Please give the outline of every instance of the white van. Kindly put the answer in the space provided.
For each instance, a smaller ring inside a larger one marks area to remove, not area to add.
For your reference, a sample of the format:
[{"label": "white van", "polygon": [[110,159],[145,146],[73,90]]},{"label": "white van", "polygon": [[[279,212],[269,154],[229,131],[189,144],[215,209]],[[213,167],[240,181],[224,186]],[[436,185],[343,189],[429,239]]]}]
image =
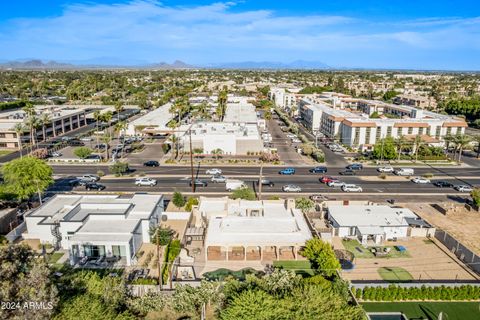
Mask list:
[{"label": "white van", "polygon": [[414,174],[414,169],[410,168],[401,168],[399,169],[394,171],[395,174],[401,176],[410,176]]},{"label": "white van", "polygon": [[245,183],[241,180],[231,179],[227,179],[226,182],[226,189],[227,191],[231,191],[246,187]]}]

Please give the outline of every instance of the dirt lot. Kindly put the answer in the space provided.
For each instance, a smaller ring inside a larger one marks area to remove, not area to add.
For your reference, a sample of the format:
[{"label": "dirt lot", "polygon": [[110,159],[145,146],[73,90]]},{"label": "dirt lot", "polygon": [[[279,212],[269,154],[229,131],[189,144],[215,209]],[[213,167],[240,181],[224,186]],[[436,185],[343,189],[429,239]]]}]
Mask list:
[{"label": "dirt lot", "polygon": [[478,255],[480,255],[480,214],[478,213],[470,212],[463,208],[456,213],[445,216],[432,207],[427,203],[408,203],[404,204],[398,204],[410,209],[427,221],[431,224],[447,232]]},{"label": "dirt lot", "polygon": [[[475,280],[477,277],[471,274],[459,261],[450,254],[446,248],[437,241],[435,243],[427,241],[422,238],[408,238],[410,239],[394,242],[387,242],[384,244],[388,246],[397,245],[403,245],[411,256],[406,258],[359,258],[354,261],[355,267],[352,271],[342,272],[342,277],[351,280],[383,280],[377,271],[381,267],[400,267],[408,271],[414,280]],[[343,247],[339,238],[334,238],[334,245],[335,249]]]}]

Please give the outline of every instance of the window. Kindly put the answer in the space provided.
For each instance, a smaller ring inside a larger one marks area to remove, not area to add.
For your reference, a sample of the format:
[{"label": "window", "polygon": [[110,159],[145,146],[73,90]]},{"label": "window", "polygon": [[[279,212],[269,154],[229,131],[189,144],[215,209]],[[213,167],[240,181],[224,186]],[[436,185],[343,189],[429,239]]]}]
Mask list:
[{"label": "window", "polygon": [[391,137],[392,135],[392,128],[393,127],[389,126],[387,128],[387,137]]},{"label": "window", "polygon": [[371,143],[370,142],[371,128],[370,127],[366,128],[366,134],[365,143],[367,144]]},{"label": "window", "polygon": [[427,127],[426,135],[427,133],[427,135],[431,135],[431,127],[429,127],[431,126]]},{"label": "window", "polygon": [[419,129],[419,135],[423,135],[424,129],[425,128],[421,127]]},{"label": "window", "polygon": [[4,133],[0,133],[0,138],[5,138],[6,136],[6,134]]},{"label": "window", "polygon": [[355,129],[354,143],[352,144],[357,145],[358,145],[359,141],[360,134],[360,130]]},{"label": "window", "polygon": [[105,254],[105,247],[103,246],[85,245],[84,246],[85,256],[91,257],[95,257],[104,256]]},{"label": "window", "polygon": [[381,127],[376,127],[376,141],[379,141],[381,138]]},{"label": "window", "polygon": [[408,127],[408,134],[412,134],[413,132],[413,127]]},{"label": "window", "polygon": [[441,128],[440,126],[437,126],[436,129],[435,137],[438,139],[440,138]]},{"label": "window", "polygon": [[446,132],[447,135],[450,135],[451,134],[451,130],[452,128],[451,127],[447,127]]}]

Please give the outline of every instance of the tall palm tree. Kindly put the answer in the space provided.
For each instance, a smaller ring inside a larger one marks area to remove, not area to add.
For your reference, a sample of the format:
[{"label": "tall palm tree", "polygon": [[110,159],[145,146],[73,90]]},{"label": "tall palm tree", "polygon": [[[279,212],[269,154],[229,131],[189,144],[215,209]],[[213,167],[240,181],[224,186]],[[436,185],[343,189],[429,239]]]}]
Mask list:
[{"label": "tall palm tree", "polygon": [[31,115],[26,119],[25,124],[28,126],[29,130],[30,140],[31,150],[33,150],[33,148],[36,144],[36,138],[35,140],[36,132],[36,128],[38,128],[39,122],[38,123],[38,119],[35,115]]},{"label": "tall palm tree", "polygon": [[[115,124],[115,128],[114,128],[118,135],[118,139],[120,139],[120,136],[122,132],[124,133],[128,126],[126,121],[120,121]],[[125,143],[125,134],[123,134],[122,144],[124,145]],[[123,158],[124,152],[121,153],[121,158]]]},{"label": "tall palm tree", "polygon": [[398,157],[398,161],[400,161],[401,153],[404,147],[406,146],[407,142],[406,138],[402,135],[400,135],[395,141],[395,143],[397,147]]},{"label": "tall palm tree", "polygon": [[421,137],[420,135],[416,135],[414,141],[414,145],[415,151],[414,149],[415,157],[415,163],[418,159],[418,152],[420,147],[423,142]]},{"label": "tall palm tree", "polygon": [[116,102],[114,107],[117,114],[117,117],[119,123],[120,121],[120,111],[121,113],[124,109],[124,108],[120,101]]},{"label": "tall palm tree", "polygon": [[450,134],[448,134],[444,136],[445,146],[447,154],[448,154],[450,145],[454,142],[454,136]]},{"label": "tall palm tree", "polygon": [[21,158],[23,157],[22,150],[22,138],[24,131],[25,133],[25,128],[23,124],[21,123],[17,123],[16,125],[15,123],[14,129],[16,133],[18,141],[18,148],[20,152],[20,156]]},{"label": "tall palm tree", "polygon": [[[170,136],[169,139],[172,143],[175,150],[175,158],[179,157],[178,156],[178,148],[179,138],[174,134]],[[172,152],[172,157],[174,153],[173,154],[173,149]]]},{"label": "tall palm tree", "polygon": [[99,137],[98,133],[99,129],[99,122],[102,118],[102,116],[99,110],[95,110],[93,114],[93,117],[96,122],[96,130],[97,132],[96,137],[96,141],[97,147],[99,144]]},{"label": "tall palm tree", "polygon": [[472,142],[473,140],[476,144],[477,149],[476,158],[479,158],[480,156],[480,135],[476,135],[472,137]]},{"label": "tall palm tree", "polygon": [[30,141],[32,146],[35,144],[34,139],[33,132],[36,120],[35,117],[35,110],[34,105],[30,102],[26,102],[25,106],[21,109],[25,112],[26,116],[26,122],[29,128],[30,132]]},{"label": "tall palm tree", "polygon": [[463,150],[471,141],[471,139],[469,136],[460,134],[457,134],[455,137],[455,144],[459,154],[458,155],[458,162],[461,163],[461,158]]},{"label": "tall palm tree", "polygon": [[109,159],[109,144],[112,140],[112,135],[109,133],[104,133],[106,134],[102,135],[102,142],[106,144],[105,153],[107,162]]},{"label": "tall palm tree", "polygon": [[220,114],[219,116],[220,120],[224,121],[223,120],[225,113],[227,101],[228,92],[225,87],[219,94],[218,97],[218,110]]},{"label": "tall palm tree", "polygon": [[42,127],[42,131],[43,141],[44,141],[47,139],[46,134],[46,126],[51,123],[51,121],[50,117],[48,113],[43,113],[40,119],[40,122]]}]

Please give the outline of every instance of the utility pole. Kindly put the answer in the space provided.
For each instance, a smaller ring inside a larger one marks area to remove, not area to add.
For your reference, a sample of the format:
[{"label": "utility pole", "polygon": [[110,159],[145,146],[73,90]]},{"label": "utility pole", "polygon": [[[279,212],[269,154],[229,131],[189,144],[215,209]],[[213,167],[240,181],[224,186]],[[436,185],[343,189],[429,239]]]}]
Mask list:
[{"label": "utility pole", "polygon": [[159,226],[158,224],[156,231],[156,238],[157,252],[158,264],[157,262],[158,270],[158,280],[160,292],[162,289],[162,284],[161,265],[160,249],[159,236]]},{"label": "utility pole", "polygon": [[383,164],[384,151],[383,153],[384,144],[384,140],[382,137],[381,142],[382,140],[381,149],[381,161]]},{"label": "utility pole", "polygon": [[192,192],[193,193],[195,193],[195,187],[194,174],[193,159],[192,140],[192,131],[190,126],[189,133],[189,138],[190,156],[190,160],[191,174]]},{"label": "utility pole", "polygon": [[258,187],[259,187],[258,200],[261,200],[262,198],[262,182],[263,178],[262,180],[263,172],[263,161],[261,161],[261,164],[259,176]]}]

